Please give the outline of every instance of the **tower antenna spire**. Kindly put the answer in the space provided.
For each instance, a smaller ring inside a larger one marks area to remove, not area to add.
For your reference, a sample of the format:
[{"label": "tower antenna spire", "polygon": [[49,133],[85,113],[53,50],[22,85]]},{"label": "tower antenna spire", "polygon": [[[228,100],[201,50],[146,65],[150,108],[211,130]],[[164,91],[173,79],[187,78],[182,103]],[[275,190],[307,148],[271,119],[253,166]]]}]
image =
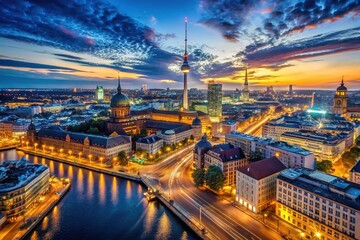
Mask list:
[{"label": "tower antenna spire", "polygon": [[344,83],[344,76],[342,74],[342,80],[341,84],[343,87]]},{"label": "tower antenna spire", "polygon": [[188,20],[186,16],[184,20],[185,22],[185,53],[187,56],[187,26]]},{"label": "tower antenna spire", "polygon": [[118,88],[117,86],[118,93],[121,93],[121,89],[120,80],[120,75],[119,71],[117,71],[118,75]]}]

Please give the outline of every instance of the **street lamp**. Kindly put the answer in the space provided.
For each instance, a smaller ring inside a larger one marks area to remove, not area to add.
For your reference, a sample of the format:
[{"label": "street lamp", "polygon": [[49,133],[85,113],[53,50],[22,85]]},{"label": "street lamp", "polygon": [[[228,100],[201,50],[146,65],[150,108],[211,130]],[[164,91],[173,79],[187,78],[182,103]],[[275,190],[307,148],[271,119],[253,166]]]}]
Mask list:
[{"label": "street lamp", "polygon": [[38,143],[35,143],[34,146],[34,151],[36,151],[36,147],[38,146]]},{"label": "street lamp", "polygon": [[319,238],[321,237],[321,233],[320,232],[316,232],[315,235],[318,239]]},{"label": "street lamp", "polygon": [[28,147],[29,142],[27,140],[26,145]]},{"label": "street lamp", "polygon": [[53,153],[54,147],[52,146],[50,147],[51,151],[51,155]]},{"label": "street lamp", "polygon": [[300,234],[300,239],[302,239],[305,235],[304,231],[303,233],[302,231]]},{"label": "street lamp", "polygon": [[103,157],[100,157],[100,162],[101,162],[100,166],[102,166]]},{"label": "street lamp", "polygon": [[91,161],[92,155],[90,155],[92,154],[88,155],[90,164],[91,166]]},{"label": "street lamp", "polygon": [[60,152],[60,156],[61,155],[63,151],[62,147],[59,151]]},{"label": "street lamp", "polygon": [[72,153],[72,151],[70,149],[68,152],[70,157],[71,157]]},{"label": "street lamp", "polygon": [[44,144],[42,145],[43,151],[44,153],[45,151],[45,149],[46,145]]},{"label": "street lamp", "polygon": [[83,152],[79,152],[78,154],[79,156],[79,160],[80,160],[82,153]]}]

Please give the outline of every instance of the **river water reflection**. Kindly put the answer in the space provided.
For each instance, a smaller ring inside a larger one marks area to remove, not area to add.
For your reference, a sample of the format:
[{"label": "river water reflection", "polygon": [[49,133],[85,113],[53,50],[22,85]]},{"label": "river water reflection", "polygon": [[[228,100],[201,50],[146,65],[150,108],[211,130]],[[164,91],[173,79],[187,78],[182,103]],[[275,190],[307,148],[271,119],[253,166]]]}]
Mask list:
[{"label": "river water reflection", "polygon": [[[56,207],[46,216],[42,222],[30,236],[29,239],[57,239],[61,240],[76,239],[195,239],[195,236],[187,229],[182,224],[172,213],[156,201],[149,203],[143,198],[144,187],[135,182],[94,172],[69,165],[26,154],[28,160],[35,163],[47,164],[52,174],[59,177],[70,177],[72,185],[69,191]],[[0,152],[0,162],[7,160],[16,160],[24,156],[24,152],[18,152],[14,150],[8,150],[10,151]]]}]

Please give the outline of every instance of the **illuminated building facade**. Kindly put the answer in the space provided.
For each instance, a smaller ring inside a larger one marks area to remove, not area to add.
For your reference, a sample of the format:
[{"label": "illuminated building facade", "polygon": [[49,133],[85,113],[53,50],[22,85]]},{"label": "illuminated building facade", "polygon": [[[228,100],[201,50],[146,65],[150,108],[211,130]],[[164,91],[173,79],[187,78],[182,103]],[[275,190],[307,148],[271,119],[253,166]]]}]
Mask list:
[{"label": "illuminated building facade", "polygon": [[275,157],[269,158],[254,162],[240,168],[236,172],[236,201],[240,204],[246,207],[253,212],[258,213],[264,210],[270,206],[276,199],[276,180],[278,175],[282,171],[287,168]]},{"label": "illuminated building facade", "polygon": [[305,169],[298,168],[296,169],[288,169],[282,172],[278,175],[276,187],[276,212],[277,216],[298,228],[302,230],[301,236],[311,239],[315,238],[328,240],[337,239],[342,239],[346,240],[355,239],[360,239],[360,185],[318,171],[312,171]]},{"label": "illuminated building facade", "polygon": [[349,174],[349,179],[350,181],[355,183],[360,184],[360,161],[357,161],[357,162],[350,171]]},{"label": "illuminated building facade", "polygon": [[127,155],[131,155],[132,148],[131,137],[127,136],[114,134],[108,137],[88,134],[65,131],[60,126],[53,126],[49,127],[43,127],[40,131],[35,134],[35,139],[30,141],[37,144],[37,151],[56,152],[87,158],[91,161],[111,160],[118,155],[119,151],[125,151]]},{"label": "illuminated building facade", "polygon": [[204,155],[204,168],[208,168],[210,166],[216,166],[220,168],[225,178],[224,186],[234,186],[236,183],[236,169],[237,169],[248,164],[248,160],[241,149],[230,144],[218,144],[220,145],[215,145],[208,150]]},{"label": "illuminated building facade", "polygon": [[208,135],[204,134],[201,139],[201,140],[196,143],[194,149],[194,167],[197,168],[204,168],[205,165],[204,160],[204,156],[207,151],[212,147],[211,143],[207,140],[207,136]]},{"label": "illuminated building facade", "polygon": [[257,151],[261,153],[263,158],[269,158],[275,156],[288,168],[293,167],[303,167],[311,169],[315,169],[315,157],[313,153],[303,148],[287,144],[286,142],[274,141],[270,139],[266,139],[238,132],[231,132],[225,135],[225,142],[230,143],[235,146],[240,147],[244,151],[245,155],[249,157],[251,153]]},{"label": "illuminated building facade", "polygon": [[324,134],[312,131],[301,130],[298,132],[287,132],[281,135],[281,141],[287,142],[288,144],[300,147],[313,152],[315,156],[317,161],[328,160],[334,162],[340,158],[342,153],[346,150],[345,140],[342,136],[338,135],[335,136],[330,134]]},{"label": "illuminated building facade", "polygon": [[26,211],[28,211],[39,198],[39,197],[49,189],[49,183],[50,173],[49,168],[45,165],[29,163],[25,160],[21,160],[19,161],[5,161],[0,167],[0,212],[5,215],[6,215],[8,220],[25,215]]},{"label": "illuminated building facade", "polygon": [[222,115],[222,84],[217,84],[213,81],[208,82],[208,91],[207,95],[208,105],[208,113],[211,120],[215,122],[219,122]]},{"label": "illuminated building facade", "polygon": [[149,154],[156,154],[162,148],[164,144],[164,140],[159,137],[155,135],[151,135],[146,137],[141,138],[136,141],[136,150],[140,150],[139,149],[143,150]]},{"label": "illuminated building facade", "polygon": [[97,86],[96,88],[95,97],[96,101],[100,102],[104,100],[104,90],[102,86]]},{"label": "illuminated building facade", "polygon": [[340,114],[340,115],[348,113],[347,112],[347,102],[348,98],[347,93],[347,89],[344,85],[344,80],[342,79],[341,85],[337,88],[336,93],[334,97],[333,113],[336,114]]}]

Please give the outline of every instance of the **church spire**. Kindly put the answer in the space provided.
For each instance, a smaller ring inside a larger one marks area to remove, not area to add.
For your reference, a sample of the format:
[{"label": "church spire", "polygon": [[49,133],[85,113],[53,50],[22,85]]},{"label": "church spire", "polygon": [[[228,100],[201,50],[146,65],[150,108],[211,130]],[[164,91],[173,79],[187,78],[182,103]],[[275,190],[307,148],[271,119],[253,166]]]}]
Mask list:
[{"label": "church spire", "polygon": [[120,80],[119,71],[118,73],[118,85],[117,90],[119,94],[121,93],[121,89]]},{"label": "church spire", "polygon": [[247,65],[245,65],[245,80],[244,85],[248,85],[248,76],[247,69]]},{"label": "church spire", "polygon": [[342,76],[342,79],[341,86],[344,86],[344,76]]}]

